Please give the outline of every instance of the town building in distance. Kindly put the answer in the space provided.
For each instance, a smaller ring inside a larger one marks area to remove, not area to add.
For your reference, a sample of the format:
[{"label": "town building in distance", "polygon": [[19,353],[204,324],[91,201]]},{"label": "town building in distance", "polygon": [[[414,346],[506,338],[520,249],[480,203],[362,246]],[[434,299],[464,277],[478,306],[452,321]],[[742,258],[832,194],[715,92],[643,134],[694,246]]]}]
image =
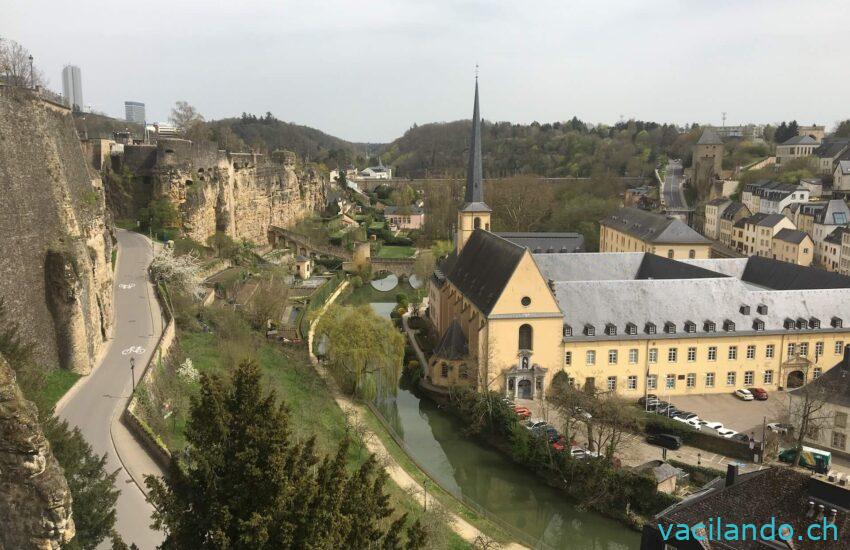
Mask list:
[{"label": "town building in distance", "polygon": [[711,241],[698,233],[679,219],[634,208],[623,208],[608,217],[600,221],[600,252],[647,252],[677,259],[704,259],[710,257]]},{"label": "town building in distance", "polygon": [[145,124],[146,121],[145,104],[140,102],[132,101],[125,101],[124,105],[125,107],[125,121],[138,124]]},{"label": "town building in distance", "polygon": [[81,72],[79,67],[72,65],[67,65],[63,68],[62,75],[63,91],[65,102],[72,110],[78,111],[82,111],[84,106],[83,100],[81,76]]}]

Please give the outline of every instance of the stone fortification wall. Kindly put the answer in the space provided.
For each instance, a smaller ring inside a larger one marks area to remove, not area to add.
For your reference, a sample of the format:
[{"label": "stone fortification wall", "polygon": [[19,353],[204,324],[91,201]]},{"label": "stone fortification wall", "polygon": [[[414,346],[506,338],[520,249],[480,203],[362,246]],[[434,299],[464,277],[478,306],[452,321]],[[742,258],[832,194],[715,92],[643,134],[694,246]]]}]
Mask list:
[{"label": "stone fortification wall", "polygon": [[112,291],[113,285],[111,219],[106,208],[102,182],[90,169],[76,132],[70,110],[53,107],[25,90],[0,87],[0,251],[0,296],[5,302],[8,316],[20,324],[27,339],[35,343],[37,359],[49,368],[57,365],[82,373],[89,372],[113,325]]}]

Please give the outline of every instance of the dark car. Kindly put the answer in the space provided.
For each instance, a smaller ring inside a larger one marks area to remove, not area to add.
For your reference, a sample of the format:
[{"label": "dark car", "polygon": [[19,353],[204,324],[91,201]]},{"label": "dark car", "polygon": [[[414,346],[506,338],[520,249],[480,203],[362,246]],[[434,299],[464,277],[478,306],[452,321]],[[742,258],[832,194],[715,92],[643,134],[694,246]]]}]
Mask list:
[{"label": "dark car", "polygon": [[653,401],[658,401],[657,395],[653,394],[648,394],[647,396],[639,398],[638,400],[638,404],[642,406],[645,406],[648,402],[650,403]]},{"label": "dark car", "polygon": [[755,400],[768,400],[768,394],[766,390],[762,388],[750,388],[750,391],[753,396]]},{"label": "dark car", "polygon": [[560,437],[560,435],[556,429],[553,426],[547,425],[532,430],[532,433],[536,436],[540,437],[545,436],[549,442],[553,442],[557,441]]},{"label": "dark car", "polygon": [[738,441],[746,443],[749,443],[750,439],[750,436],[745,433],[737,433],[730,438],[733,440]]},{"label": "dark car", "polygon": [[647,443],[667,448],[673,450],[679,449],[682,445],[682,441],[680,437],[670,434],[665,434],[649,434],[646,439]]}]

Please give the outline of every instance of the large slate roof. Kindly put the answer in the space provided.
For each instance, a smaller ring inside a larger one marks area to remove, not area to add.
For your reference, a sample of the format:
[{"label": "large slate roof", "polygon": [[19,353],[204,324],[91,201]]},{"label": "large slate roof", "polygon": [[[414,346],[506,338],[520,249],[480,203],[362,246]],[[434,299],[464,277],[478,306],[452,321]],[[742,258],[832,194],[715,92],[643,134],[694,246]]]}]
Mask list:
[{"label": "large slate roof", "polygon": [[661,244],[711,244],[710,240],[701,235],[678,219],[630,207],[626,207],[619,210],[605,219],[601,220],[600,224],[630,235],[643,241]]},{"label": "large slate roof", "polygon": [[653,254],[644,254],[643,259],[637,273],[634,278],[637,280],[648,279],[689,279],[710,278],[725,277],[725,276],[699,266],[678,261]]},{"label": "large slate roof", "polygon": [[850,139],[846,138],[835,138],[824,142],[813,151],[813,156],[820,158],[836,158],[847,150],[850,145]]},{"label": "large slate roof", "polygon": [[796,244],[802,243],[808,235],[806,232],[794,229],[784,228],[776,233],[776,235],[772,238],[785,242]]},{"label": "large slate roof", "polygon": [[457,257],[450,272],[446,272],[447,279],[485,315],[489,314],[496,303],[504,288],[509,281],[526,250],[522,247],[494,234],[478,228],[472,234]]},{"label": "large slate roof", "polygon": [[451,360],[460,359],[468,355],[468,341],[456,317],[451,323],[444,334],[434,352],[434,355],[440,358]]},{"label": "large slate roof", "polygon": [[[810,267],[806,267],[786,262],[758,256],[753,256],[748,259],[746,267],[741,277],[743,281],[774,290],[807,290],[850,289],[850,277],[836,273]],[[845,293],[835,293],[836,300]],[[843,307],[850,309],[850,302]],[[797,299],[805,298],[801,294]]]},{"label": "large slate roof", "polygon": [[806,135],[798,135],[790,138],[780,145],[811,145],[816,144],[819,142],[810,136]]},{"label": "large slate roof", "polygon": [[722,141],[719,136],[714,129],[710,128],[706,128],[703,132],[696,145],[722,145]]},{"label": "large slate roof", "polygon": [[850,209],[842,199],[833,199],[828,201],[825,207],[815,213],[814,222],[827,225],[842,225],[850,222]]},{"label": "large slate roof", "polygon": [[850,175],[850,160],[841,160],[838,164],[838,169],[842,175]]},{"label": "large slate roof", "polygon": [[527,248],[534,253],[565,253],[582,251],[584,247],[584,236],[578,233],[566,232],[537,233],[539,232],[498,232],[497,235],[517,245]]},{"label": "large slate roof", "polygon": [[739,210],[747,207],[743,203],[735,201],[733,201],[722,211],[721,218],[728,219],[732,220]]},{"label": "large slate roof", "polygon": [[[424,212],[423,208],[414,204],[406,206],[407,212],[406,210],[405,214],[421,214]],[[395,206],[385,206],[383,213],[386,215],[394,215],[399,213],[404,208]]]},{"label": "large slate roof", "polygon": [[747,218],[742,218],[738,223],[750,224],[762,227],[774,227],[779,223],[787,219],[783,214],[777,214],[757,213]]}]

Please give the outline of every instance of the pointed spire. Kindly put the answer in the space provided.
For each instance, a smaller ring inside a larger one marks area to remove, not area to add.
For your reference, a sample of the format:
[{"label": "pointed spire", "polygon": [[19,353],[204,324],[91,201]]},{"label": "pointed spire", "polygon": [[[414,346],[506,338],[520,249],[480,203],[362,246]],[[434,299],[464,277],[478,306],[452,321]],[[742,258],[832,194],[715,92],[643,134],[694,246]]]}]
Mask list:
[{"label": "pointed spire", "polygon": [[469,152],[469,158],[465,196],[465,202],[467,205],[471,203],[477,203],[484,204],[483,172],[482,167],[481,140],[481,126],[479,106],[478,78],[476,66],[476,74],[474,104]]}]

